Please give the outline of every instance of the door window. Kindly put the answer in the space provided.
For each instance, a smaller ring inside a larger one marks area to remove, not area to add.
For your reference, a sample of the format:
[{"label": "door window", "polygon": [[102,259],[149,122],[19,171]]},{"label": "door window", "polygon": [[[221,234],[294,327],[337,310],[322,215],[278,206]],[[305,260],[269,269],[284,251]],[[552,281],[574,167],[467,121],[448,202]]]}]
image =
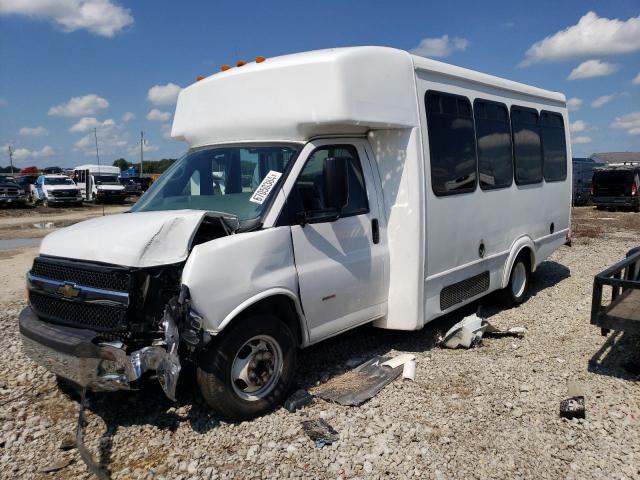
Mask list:
[{"label": "door window", "polygon": [[341,212],[341,217],[368,213],[369,209],[363,173],[359,157],[356,148],[351,145],[333,145],[320,147],[313,152],[307,161],[295,184],[292,194],[298,207],[298,212],[304,211],[308,212],[319,211],[328,209],[324,196],[324,186],[323,165],[325,159],[333,157],[344,157],[348,159],[348,202]]}]

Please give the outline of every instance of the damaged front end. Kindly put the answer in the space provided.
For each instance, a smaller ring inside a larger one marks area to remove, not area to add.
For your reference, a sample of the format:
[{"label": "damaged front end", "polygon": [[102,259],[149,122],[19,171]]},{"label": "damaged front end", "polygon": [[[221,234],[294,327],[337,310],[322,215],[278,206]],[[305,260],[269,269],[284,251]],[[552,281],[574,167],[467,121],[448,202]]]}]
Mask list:
[{"label": "damaged front end", "polygon": [[[59,376],[91,391],[106,391],[129,390],[145,375],[155,375],[168,398],[175,401],[177,383],[184,360],[192,360],[212,339],[202,328],[202,317],[191,308],[188,288],[180,284],[184,263],[150,267],[124,267],[41,255],[35,259],[32,269],[27,275],[29,305],[20,314],[19,322],[24,351],[33,361]],[[194,234],[192,245],[232,233],[224,222],[217,223],[214,217],[205,220]]]}]

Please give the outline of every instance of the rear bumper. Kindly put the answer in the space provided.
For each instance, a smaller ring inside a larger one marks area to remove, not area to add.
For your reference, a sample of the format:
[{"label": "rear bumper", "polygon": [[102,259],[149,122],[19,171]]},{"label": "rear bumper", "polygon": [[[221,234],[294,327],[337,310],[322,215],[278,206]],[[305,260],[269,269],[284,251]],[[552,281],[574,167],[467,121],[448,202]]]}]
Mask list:
[{"label": "rear bumper", "polygon": [[608,207],[637,207],[640,203],[640,198],[636,196],[632,197],[631,196],[621,197],[595,197],[595,196],[591,199],[593,204],[597,206]]},{"label": "rear bumper", "polygon": [[62,326],[41,321],[30,307],[26,307],[19,315],[19,328],[22,339],[24,353],[37,364],[58,375],[92,391],[106,391],[127,390],[131,388],[131,383],[137,380],[146,372],[152,370],[157,371],[162,378],[161,384],[169,386],[169,391],[165,390],[169,398],[175,399],[175,385],[180,368],[178,361],[177,372],[174,366],[175,359],[162,346],[147,346],[127,354],[123,345],[119,342],[100,342],[97,333],[90,330]]}]

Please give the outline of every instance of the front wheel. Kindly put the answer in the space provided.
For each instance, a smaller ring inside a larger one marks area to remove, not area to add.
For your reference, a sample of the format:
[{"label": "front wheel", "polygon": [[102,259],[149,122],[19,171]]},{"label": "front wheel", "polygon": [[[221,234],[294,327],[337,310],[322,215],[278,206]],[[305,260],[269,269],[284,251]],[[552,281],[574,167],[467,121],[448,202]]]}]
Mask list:
[{"label": "front wheel", "polygon": [[228,420],[246,420],[263,414],[273,409],[283,401],[289,390],[295,371],[297,359],[297,347],[294,335],[289,327],[275,316],[268,314],[255,314],[242,319],[227,332],[223,332],[203,355],[199,362],[197,373],[198,384],[204,398],[211,408]]},{"label": "front wheel", "polygon": [[516,259],[512,267],[508,283],[506,287],[500,291],[500,298],[503,305],[510,308],[517,306],[524,302],[530,283],[530,266],[526,254],[520,254]]}]

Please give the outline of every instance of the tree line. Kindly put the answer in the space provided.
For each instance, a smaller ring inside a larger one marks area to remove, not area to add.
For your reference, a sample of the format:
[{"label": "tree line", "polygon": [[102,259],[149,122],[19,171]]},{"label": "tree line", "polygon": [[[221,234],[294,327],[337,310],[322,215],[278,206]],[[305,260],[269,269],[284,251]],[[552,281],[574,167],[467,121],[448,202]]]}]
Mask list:
[{"label": "tree line", "polygon": [[[143,174],[160,174],[164,172],[176,159],[170,159],[150,160],[145,160],[143,164]],[[123,158],[119,158],[113,162],[113,166],[119,167],[121,171],[123,171],[131,167],[135,167],[138,170],[140,170],[140,163],[133,163],[129,162]]]}]

